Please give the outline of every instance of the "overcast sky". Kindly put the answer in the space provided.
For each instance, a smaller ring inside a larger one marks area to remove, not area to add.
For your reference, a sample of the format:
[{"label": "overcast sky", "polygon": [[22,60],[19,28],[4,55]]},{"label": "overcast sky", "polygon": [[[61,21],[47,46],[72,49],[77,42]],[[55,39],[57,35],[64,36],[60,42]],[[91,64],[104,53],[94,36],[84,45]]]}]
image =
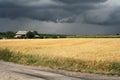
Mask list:
[{"label": "overcast sky", "polygon": [[0,31],[9,31],[28,30],[36,30],[40,32],[40,33],[61,34],[104,34],[113,34],[120,33],[120,0],[0,0]]}]

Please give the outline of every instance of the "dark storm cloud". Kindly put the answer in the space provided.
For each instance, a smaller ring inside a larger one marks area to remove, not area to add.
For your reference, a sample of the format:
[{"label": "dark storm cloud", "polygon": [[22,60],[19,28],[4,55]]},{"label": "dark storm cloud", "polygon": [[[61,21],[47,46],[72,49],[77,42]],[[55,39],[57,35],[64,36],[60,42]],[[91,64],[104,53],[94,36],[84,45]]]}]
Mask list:
[{"label": "dark storm cloud", "polygon": [[85,22],[89,24],[89,23],[92,24],[104,25],[115,26],[113,25],[117,26],[120,25],[120,19],[119,15],[120,17],[120,12],[119,7],[120,9],[120,3],[119,6],[109,6],[111,7],[107,6],[103,8],[91,10],[87,11],[84,15],[84,18]]},{"label": "dark storm cloud", "polygon": [[72,4],[85,3],[92,3],[103,2],[107,0],[55,0],[53,1],[58,1],[68,4]]},{"label": "dark storm cloud", "polygon": [[[120,22],[119,19],[118,15],[120,12],[119,10],[113,12],[107,11],[108,8],[100,6],[100,5],[98,4],[107,2],[107,0],[33,0],[15,0],[17,1],[11,0],[1,0],[0,5],[0,17],[3,18],[9,18],[13,19],[21,17],[35,19],[37,19],[41,21],[45,21],[62,22],[71,22],[88,23],[92,24],[107,25],[112,25],[116,24]],[[104,8],[106,9],[106,11],[105,12]]]},{"label": "dark storm cloud", "polygon": [[[13,19],[22,17],[25,18],[37,19],[41,21],[45,21],[62,22],[80,22],[78,23],[84,22],[95,23],[90,21],[92,19],[90,18],[89,20],[89,16],[86,18],[87,17],[85,16],[90,13],[88,12],[87,11],[97,9],[101,7],[96,5],[100,5],[98,4],[103,3],[107,1],[108,0],[0,0],[0,17],[3,18],[9,18]],[[88,13],[85,15],[86,11]]]},{"label": "dark storm cloud", "polygon": [[115,26],[113,25],[119,26],[120,24],[120,7],[119,7],[115,9],[113,13],[112,12],[109,18],[106,22],[105,22],[101,24],[112,25]]},{"label": "dark storm cloud", "polygon": [[11,30],[15,31],[20,30],[36,30],[43,33],[55,33],[60,34],[58,33],[65,34],[111,34],[120,33],[120,26],[119,28],[120,22],[120,9],[119,11],[120,5],[120,0],[0,0],[0,31],[6,31]]},{"label": "dark storm cloud", "polygon": [[91,24],[87,24],[73,23],[62,23],[46,22],[40,22],[39,20],[35,20],[24,18],[20,18],[16,20],[11,19],[13,20],[9,19],[0,19],[0,31],[12,31],[25,30],[29,31],[30,30],[36,30],[40,33],[49,34],[61,34],[76,35],[86,35],[101,34],[115,34],[120,33],[120,27],[118,26],[119,27],[113,26],[115,27],[110,26],[108,27],[96,25]]}]

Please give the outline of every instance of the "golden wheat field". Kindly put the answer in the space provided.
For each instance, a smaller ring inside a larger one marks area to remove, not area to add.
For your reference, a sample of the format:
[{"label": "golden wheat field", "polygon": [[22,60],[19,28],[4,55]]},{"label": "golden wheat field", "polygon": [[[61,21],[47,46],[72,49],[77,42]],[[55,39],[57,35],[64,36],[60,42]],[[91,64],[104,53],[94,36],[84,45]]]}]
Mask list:
[{"label": "golden wheat field", "polygon": [[113,38],[115,39],[109,38],[110,39],[100,38],[101,39],[93,38],[87,38],[89,39],[82,38],[78,39],[74,38],[73,39],[69,38],[71,39],[28,39],[30,40],[25,39],[5,40],[0,40],[0,49],[2,49],[6,48],[11,50],[12,51],[16,52],[20,52],[24,54],[41,55],[50,55],[60,57],[69,58],[78,59],[86,61],[88,60],[92,61],[96,60],[97,61],[101,61],[120,62],[120,39],[118,38]]}]

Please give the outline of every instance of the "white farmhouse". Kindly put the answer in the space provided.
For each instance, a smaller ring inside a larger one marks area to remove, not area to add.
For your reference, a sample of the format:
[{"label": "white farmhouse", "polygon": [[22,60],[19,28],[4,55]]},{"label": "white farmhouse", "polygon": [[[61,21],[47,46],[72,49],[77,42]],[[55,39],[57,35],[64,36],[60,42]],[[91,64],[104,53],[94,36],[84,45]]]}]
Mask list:
[{"label": "white farmhouse", "polygon": [[15,38],[25,38],[28,31],[18,31],[15,36]]}]

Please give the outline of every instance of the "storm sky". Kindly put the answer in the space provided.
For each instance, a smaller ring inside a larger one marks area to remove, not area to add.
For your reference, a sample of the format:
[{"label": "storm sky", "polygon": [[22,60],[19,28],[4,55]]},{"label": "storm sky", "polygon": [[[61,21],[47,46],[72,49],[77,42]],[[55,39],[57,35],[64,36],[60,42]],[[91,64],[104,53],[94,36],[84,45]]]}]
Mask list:
[{"label": "storm sky", "polygon": [[120,0],[0,0],[0,31],[9,31],[28,30],[36,30],[40,32],[41,33],[60,34],[78,34],[76,35],[83,34],[115,34],[120,33]]}]

